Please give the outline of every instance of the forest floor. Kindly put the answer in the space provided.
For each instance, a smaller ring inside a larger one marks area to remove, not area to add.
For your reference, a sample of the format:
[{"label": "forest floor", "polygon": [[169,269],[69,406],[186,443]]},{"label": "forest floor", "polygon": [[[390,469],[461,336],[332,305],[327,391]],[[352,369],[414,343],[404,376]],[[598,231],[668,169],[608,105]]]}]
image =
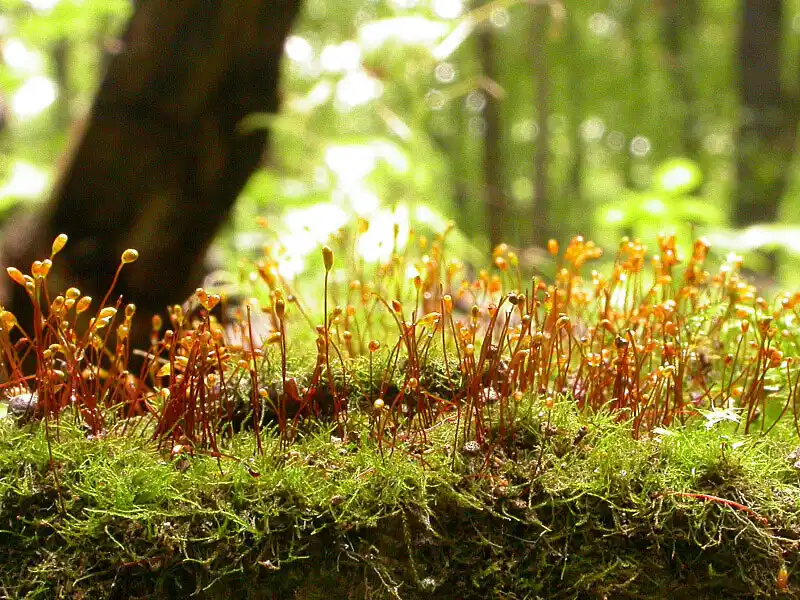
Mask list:
[{"label": "forest floor", "polygon": [[223,443],[222,459],[176,447],[159,449],[146,422],[132,434],[113,430],[98,437],[88,436],[67,411],[57,421],[19,426],[9,417],[0,420],[0,598],[453,598],[647,599],[787,598],[800,596],[800,477],[794,429],[780,424],[765,437],[736,435],[733,423],[707,420],[633,439],[629,424],[605,412],[582,416],[567,399],[550,406],[528,396],[518,404],[514,438],[489,450],[470,442],[454,449],[454,418],[390,442],[370,436],[370,411],[350,410],[345,440],[335,437],[333,425],[305,425],[291,446],[282,446],[274,428],[262,431],[262,455],[251,432],[238,433]]},{"label": "forest floor", "polygon": [[[492,267],[458,283],[452,277],[464,268],[444,259],[445,233],[419,246],[420,258],[397,253],[366,282],[362,263],[344,260],[354,270],[333,286],[334,249],[323,247],[319,294],[298,296],[281,280],[270,248],[252,276],[263,278],[263,300],[229,311],[221,295],[197,289],[195,307],[171,306],[168,330],[160,317],[151,319],[150,350],[137,355],[130,334],[137,312],[135,305],[107,304],[121,269],[139,257],[134,249],[123,251],[117,273],[99,306],[76,288],[50,294],[45,281],[53,258],[68,240],[56,237],[50,259],[33,263],[30,276],[10,266],[7,275],[28,292],[37,314],[25,331],[13,313],[0,309],[0,348],[8,381],[0,385],[10,416],[0,418],[0,598],[145,598],[444,599],[701,600],[800,597],[800,292],[783,292],[769,302],[741,274],[741,258],[729,256],[713,275],[705,270],[708,242],[695,240],[684,269],[675,236],[659,237],[659,254],[648,259],[644,244],[623,239],[608,278],[594,269],[585,280],[580,269],[602,252],[577,235],[561,254],[555,241],[547,245],[559,269],[552,285],[534,278],[525,292],[516,254],[504,244],[494,250]],[[254,343],[255,315],[268,322],[261,345]],[[335,251],[346,258],[353,238],[343,237]],[[130,364],[146,355],[140,370]],[[35,375],[25,369],[35,357]]]}]

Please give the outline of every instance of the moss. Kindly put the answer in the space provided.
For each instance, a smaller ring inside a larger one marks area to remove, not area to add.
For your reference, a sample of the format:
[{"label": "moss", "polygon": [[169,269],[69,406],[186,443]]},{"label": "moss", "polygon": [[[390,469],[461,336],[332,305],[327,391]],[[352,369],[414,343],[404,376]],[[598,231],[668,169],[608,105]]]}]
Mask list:
[{"label": "moss", "polygon": [[[519,406],[517,435],[500,449],[453,449],[454,424],[446,421],[426,432],[426,445],[412,436],[380,451],[368,435],[368,416],[352,412],[350,440],[331,443],[332,428],[320,424],[304,431],[284,454],[273,431],[264,433],[264,456],[255,455],[253,435],[237,435],[223,452],[238,459],[162,454],[142,436],[111,434],[92,440],[62,417],[53,450],[65,512],[61,514],[43,427],[14,428],[4,419],[0,436],[0,544],[5,558],[0,567],[0,587],[9,598],[103,597],[122,598],[228,597],[277,598],[739,598],[795,596],[800,532],[800,477],[786,456],[792,451],[791,434],[777,427],[768,438],[738,437],[720,425],[707,429],[700,424],[643,440],[631,439],[629,426],[603,413],[582,417],[567,400],[550,410],[528,398]],[[783,566],[790,572],[788,591],[779,590],[775,578]]]}]

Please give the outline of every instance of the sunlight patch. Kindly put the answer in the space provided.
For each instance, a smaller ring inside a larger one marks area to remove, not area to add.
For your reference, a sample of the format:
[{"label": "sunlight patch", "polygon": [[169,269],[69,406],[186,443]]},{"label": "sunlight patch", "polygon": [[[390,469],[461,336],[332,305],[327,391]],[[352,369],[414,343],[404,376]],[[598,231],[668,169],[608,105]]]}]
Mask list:
[{"label": "sunlight patch", "polygon": [[30,78],[26,80],[13,96],[11,102],[11,108],[14,114],[23,119],[35,117],[53,104],[58,96],[58,92],[56,84],[47,77],[39,75]]},{"label": "sunlight patch", "polygon": [[447,24],[416,16],[385,19],[371,22],[361,27],[358,34],[364,49],[374,50],[390,41],[395,41],[411,45],[416,44],[433,44],[447,34],[449,28]]},{"label": "sunlight patch", "polygon": [[0,198],[37,198],[44,194],[49,182],[49,176],[42,170],[28,163],[22,161],[13,163],[10,176],[4,185],[0,189]]}]

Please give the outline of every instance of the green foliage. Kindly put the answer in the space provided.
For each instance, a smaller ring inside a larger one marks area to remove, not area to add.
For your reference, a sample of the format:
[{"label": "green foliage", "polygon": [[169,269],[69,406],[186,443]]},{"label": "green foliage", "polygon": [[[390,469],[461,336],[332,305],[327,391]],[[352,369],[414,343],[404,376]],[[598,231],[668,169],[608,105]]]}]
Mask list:
[{"label": "green foliage", "polygon": [[[254,115],[251,122],[271,128],[274,142],[269,167],[251,180],[223,246],[231,250],[248,250],[253,216],[267,213],[278,221],[281,207],[312,207],[374,221],[404,218],[395,211],[414,213],[421,205],[446,221],[453,218],[474,246],[486,249],[483,151],[488,103],[497,103],[500,113],[500,177],[508,212],[506,240],[527,245],[531,219],[549,219],[562,244],[575,230],[606,243],[614,243],[622,227],[652,237],[656,221],[675,226],[682,239],[687,220],[697,225],[699,234],[724,226],[731,183],[738,98],[734,68],[737,4],[731,0],[687,5],[679,33],[679,57],[667,34],[668,7],[639,0],[612,4],[596,1],[551,5],[547,27],[550,115],[549,215],[533,207],[533,154],[539,144],[540,118],[533,105],[538,85],[530,73],[531,5],[513,0],[479,3],[439,0],[429,2],[310,0],[289,41],[283,71],[283,111],[277,118]],[[101,73],[104,52],[112,51],[131,7],[125,0],[57,1],[52,8],[21,0],[2,0],[5,62],[0,61],[0,84],[13,108],[15,95],[25,83],[44,75],[57,86],[55,102],[36,116],[14,118],[0,147],[0,182],[23,181],[18,166],[33,166],[48,174],[65,143],[68,121],[85,113]],[[686,155],[705,176],[704,187],[679,190],[660,187],[661,166]],[[485,77],[476,36],[487,29],[494,41],[495,81]],[[45,185],[36,185],[21,194],[0,192],[5,204],[41,195]],[[297,233],[298,215],[286,216],[289,237]],[[362,149],[337,163],[335,153],[345,148]],[[787,31],[786,55],[791,56],[794,40]],[[655,212],[656,199],[665,206]]]},{"label": "green foliage", "polygon": [[[689,241],[700,231],[717,230],[726,224],[726,213],[712,205],[696,193],[702,182],[702,174],[698,165],[691,160],[674,158],[664,162],[655,169],[652,183],[648,189],[639,192],[629,191],[617,201],[604,203],[598,212],[599,229],[603,232],[603,239],[616,239],[625,234],[639,240],[655,239],[662,232],[674,232],[677,239]],[[684,253],[690,250],[687,245],[681,248]],[[723,242],[718,237],[714,242]],[[726,248],[724,243],[718,244]]]}]

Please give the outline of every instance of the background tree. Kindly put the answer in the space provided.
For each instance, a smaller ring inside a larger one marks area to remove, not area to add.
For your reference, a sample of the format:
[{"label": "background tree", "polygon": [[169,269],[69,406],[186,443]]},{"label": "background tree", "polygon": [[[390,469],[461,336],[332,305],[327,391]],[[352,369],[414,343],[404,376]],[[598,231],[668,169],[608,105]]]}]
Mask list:
[{"label": "background tree", "polygon": [[491,89],[496,86],[495,51],[494,28],[488,19],[480,25],[477,32],[478,52],[482,73],[486,80],[487,93],[484,94],[486,104],[483,110],[483,130],[484,146],[483,159],[484,191],[483,196],[489,233],[490,246],[494,247],[503,241],[505,233],[505,224],[508,214],[505,184],[503,177],[501,157],[501,147],[503,135],[499,94],[491,94]]},{"label": "background tree", "polygon": [[740,88],[742,103],[737,152],[737,185],[732,216],[735,225],[744,226],[777,220],[781,201],[786,191],[795,145],[800,108],[797,96],[788,89],[782,76],[782,43],[784,27],[784,3],[780,0],[744,0],[739,51],[741,75]]},{"label": "background tree", "polygon": [[[313,269],[317,246],[356,218],[368,229],[354,251],[369,267],[383,255],[397,225],[401,247],[414,229],[420,236],[440,232],[451,218],[458,224],[448,237],[457,253],[483,254],[497,238],[521,246],[580,233],[607,247],[625,232],[651,242],[660,229],[711,237],[720,256],[734,250],[755,266],[755,249],[768,242],[793,250],[792,215],[800,215],[797,161],[784,162],[794,151],[783,151],[781,161],[744,158],[746,131],[739,135],[745,89],[765,89],[759,82],[744,83],[744,27],[772,37],[769,53],[780,63],[780,91],[788,101],[800,71],[800,1],[783,0],[779,26],[762,27],[745,16],[742,0],[528,2],[513,0],[372,0],[309,0],[286,41],[282,78],[283,111],[270,117],[259,107],[246,121],[256,137],[268,129],[273,142],[268,160],[258,164],[214,249],[233,273],[239,256],[258,256],[255,216],[269,214],[271,227],[284,240],[285,250],[277,259],[281,272],[292,278]],[[0,145],[0,215],[42,193],[46,173],[58,171],[58,157],[67,136],[64,122],[88,114],[105,62],[115,62],[122,45],[115,39],[134,8],[130,0],[0,0],[1,86],[11,111]],[[780,214],[786,220],[741,232],[751,222],[737,217],[738,179],[785,170]],[[495,188],[506,216],[494,228],[488,223],[486,194]],[[543,37],[532,25],[535,10],[547,14]],[[539,86],[534,70],[546,65],[548,86]],[[547,111],[537,108],[537,92],[547,88]],[[200,98],[207,82],[200,77],[193,88]],[[490,37],[492,62],[480,44]],[[545,218],[549,232],[533,233]],[[546,168],[535,167],[546,151]],[[487,187],[487,172],[498,184]],[[168,176],[152,171],[155,181]]]},{"label": "background tree", "polygon": [[697,115],[695,85],[693,78],[692,60],[690,40],[697,36],[697,30],[701,10],[699,0],[661,0],[665,68],[671,77],[676,97],[676,118],[681,121],[680,129],[681,141],[684,152],[689,156],[699,156],[701,151],[697,134]]},{"label": "background tree", "polygon": [[550,213],[549,159],[551,138],[550,133],[550,80],[547,51],[547,35],[549,28],[550,3],[542,3],[533,5],[532,13],[531,48],[532,54],[531,59],[535,84],[535,121],[538,126],[533,164],[534,189],[532,222],[530,243],[544,247],[551,234]]},{"label": "background tree", "polygon": [[[299,6],[299,0],[231,0],[164,3],[157,0],[143,0],[137,3],[118,53],[112,57],[87,122],[47,206],[34,224],[6,236],[4,262],[29,264],[31,259],[48,256],[47,246],[58,233],[66,233],[70,238],[52,278],[80,286],[83,292],[97,297],[110,282],[125,248],[139,248],[141,260],[124,270],[115,292],[136,300],[145,319],[186,295],[200,282],[205,252],[247,180],[262,160],[267,140],[266,130],[243,132],[238,126],[247,115],[278,110],[279,66],[285,40]],[[13,309],[20,312],[29,305],[23,290],[14,286]],[[137,327],[141,336],[149,335],[146,322]]]}]

